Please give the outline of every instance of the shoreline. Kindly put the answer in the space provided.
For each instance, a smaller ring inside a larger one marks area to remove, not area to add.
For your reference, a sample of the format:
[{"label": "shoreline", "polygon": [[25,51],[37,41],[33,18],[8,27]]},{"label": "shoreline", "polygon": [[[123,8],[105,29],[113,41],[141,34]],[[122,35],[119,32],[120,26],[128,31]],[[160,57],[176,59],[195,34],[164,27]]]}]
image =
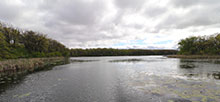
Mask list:
[{"label": "shoreline", "polygon": [[166,57],[171,58],[175,58],[188,59],[220,59],[220,55],[169,55]]},{"label": "shoreline", "polygon": [[67,60],[65,57],[52,57],[50,58],[35,58],[19,59],[12,59],[0,61],[0,78],[12,76],[17,75],[21,75],[31,73],[33,72],[43,70],[48,68],[46,67],[50,67],[58,65],[66,64]]}]

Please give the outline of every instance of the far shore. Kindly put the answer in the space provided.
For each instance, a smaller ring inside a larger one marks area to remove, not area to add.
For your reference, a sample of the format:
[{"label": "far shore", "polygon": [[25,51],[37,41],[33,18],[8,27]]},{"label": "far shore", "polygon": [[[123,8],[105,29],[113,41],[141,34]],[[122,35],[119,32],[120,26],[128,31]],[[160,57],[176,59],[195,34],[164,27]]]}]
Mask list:
[{"label": "far shore", "polygon": [[169,55],[166,57],[171,58],[176,58],[189,59],[220,59],[220,55]]}]

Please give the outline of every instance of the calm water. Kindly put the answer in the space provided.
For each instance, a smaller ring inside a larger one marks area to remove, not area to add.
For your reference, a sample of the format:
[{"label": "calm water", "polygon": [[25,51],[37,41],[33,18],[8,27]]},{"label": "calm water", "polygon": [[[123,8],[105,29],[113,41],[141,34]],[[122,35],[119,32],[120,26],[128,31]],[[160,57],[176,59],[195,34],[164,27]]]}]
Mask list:
[{"label": "calm water", "polygon": [[174,102],[209,101],[220,101],[220,60],[185,60],[168,58],[161,56],[139,56],[137,57],[89,57],[71,58],[71,63],[66,65],[57,66],[50,70],[37,72],[12,81],[8,84],[4,84],[4,80],[1,80],[0,98],[0,102]]}]

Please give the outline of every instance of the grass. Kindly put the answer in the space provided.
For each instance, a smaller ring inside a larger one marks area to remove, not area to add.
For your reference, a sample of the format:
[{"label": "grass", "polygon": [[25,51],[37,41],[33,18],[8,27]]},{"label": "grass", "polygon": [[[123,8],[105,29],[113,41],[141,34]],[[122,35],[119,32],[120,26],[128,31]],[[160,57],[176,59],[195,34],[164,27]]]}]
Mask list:
[{"label": "grass", "polygon": [[65,60],[65,58],[63,57],[53,57],[51,58],[36,58],[20,59],[12,59],[8,60],[0,61],[0,76],[3,75],[15,74],[19,73],[28,72],[32,72],[36,70],[39,70],[45,67],[50,66],[62,64],[64,64]]}]

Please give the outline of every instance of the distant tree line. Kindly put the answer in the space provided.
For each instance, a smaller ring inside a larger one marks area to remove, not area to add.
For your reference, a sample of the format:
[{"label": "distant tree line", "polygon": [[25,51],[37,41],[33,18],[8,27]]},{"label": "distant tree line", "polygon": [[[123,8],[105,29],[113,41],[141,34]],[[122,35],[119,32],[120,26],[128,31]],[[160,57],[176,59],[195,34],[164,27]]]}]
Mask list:
[{"label": "distant tree line", "polygon": [[194,36],[184,39],[183,39],[178,43],[179,47],[179,54],[186,55],[220,55],[220,34],[213,34],[215,35],[205,36]]},{"label": "distant tree line", "polygon": [[1,23],[0,26],[0,59],[12,59],[21,58],[40,57],[47,57],[64,56],[68,56],[69,52],[69,49],[67,48],[62,44],[55,40],[48,38],[43,34],[37,32],[29,31],[23,31],[18,29],[11,26],[6,25]]},{"label": "distant tree line", "polygon": [[134,49],[118,49],[106,48],[86,49],[69,49],[64,46],[64,45],[57,41],[49,38],[44,35],[44,34],[28,30],[24,31],[14,27],[6,25],[7,24],[0,23],[0,60],[3,59],[12,59],[23,58],[44,57],[48,57],[69,56],[118,56],[125,56],[152,55],[166,55],[175,54],[178,52],[175,50],[154,50]]},{"label": "distant tree line", "polygon": [[71,49],[70,52],[70,56],[74,57],[75,56],[133,56],[150,55],[168,55],[177,54],[177,50],[153,50],[137,49],[120,49],[104,48],[97,48],[95,49]]}]

